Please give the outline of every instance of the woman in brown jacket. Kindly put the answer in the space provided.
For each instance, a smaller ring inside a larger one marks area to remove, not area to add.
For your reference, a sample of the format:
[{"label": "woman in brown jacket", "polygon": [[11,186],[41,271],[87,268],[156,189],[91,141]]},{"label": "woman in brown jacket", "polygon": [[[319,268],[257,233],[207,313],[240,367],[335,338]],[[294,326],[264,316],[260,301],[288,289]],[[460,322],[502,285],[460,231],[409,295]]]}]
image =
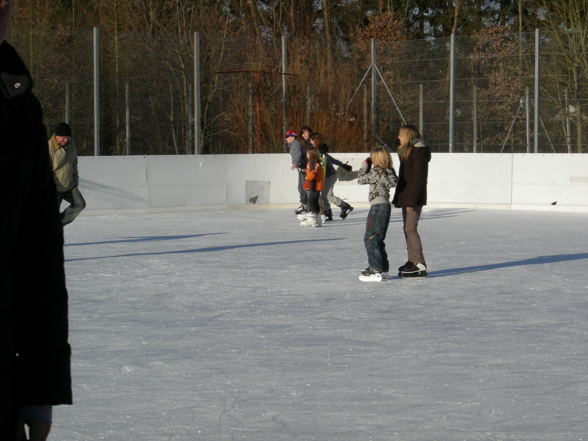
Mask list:
[{"label": "woman in brown jacket", "polygon": [[404,233],[407,246],[408,262],[399,268],[399,276],[404,278],[427,277],[427,268],[422,249],[422,243],[417,229],[423,206],[427,204],[427,192],[428,164],[431,158],[431,150],[422,139],[416,127],[409,125],[404,125],[399,129],[398,138],[399,143],[398,152],[400,161],[399,180],[392,202],[395,207],[402,209],[403,225]]}]

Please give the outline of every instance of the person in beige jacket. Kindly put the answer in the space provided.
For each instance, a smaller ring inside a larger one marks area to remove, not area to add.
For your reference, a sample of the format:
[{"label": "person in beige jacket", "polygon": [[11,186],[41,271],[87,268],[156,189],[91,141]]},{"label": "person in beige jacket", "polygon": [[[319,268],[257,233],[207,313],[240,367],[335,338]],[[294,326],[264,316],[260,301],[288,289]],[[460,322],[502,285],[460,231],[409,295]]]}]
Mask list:
[{"label": "person in beige jacket", "polygon": [[67,123],[63,122],[56,126],[54,132],[49,141],[49,152],[52,163],[53,176],[57,189],[57,199],[58,207],[60,207],[63,200],[70,204],[61,214],[62,225],[64,226],[72,222],[87,205],[78,187],[79,183],[77,154],[72,136],[71,128]]}]

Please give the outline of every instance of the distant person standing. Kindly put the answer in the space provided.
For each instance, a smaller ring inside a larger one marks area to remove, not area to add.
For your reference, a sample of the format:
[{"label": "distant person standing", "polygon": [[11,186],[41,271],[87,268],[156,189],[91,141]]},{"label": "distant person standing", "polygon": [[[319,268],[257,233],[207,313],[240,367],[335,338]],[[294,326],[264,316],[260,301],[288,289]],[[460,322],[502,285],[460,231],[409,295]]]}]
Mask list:
[{"label": "distant person standing", "polygon": [[72,136],[71,128],[67,123],[63,122],[58,124],[55,128],[53,136],[49,139],[49,151],[52,164],[54,179],[57,189],[57,203],[59,208],[63,200],[70,204],[61,214],[62,224],[64,226],[72,222],[87,205],[79,189],[78,160],[75,145]]},{"label": "distant person standing", "polygon": [[307,212],[308,197],[307,192],[304,188],[305,176],[307,160],[305,150],[297,139],[298,135],[295,131],[289,131],[282,136],[288,143],[292,160],[291,170],[296,170],[298,175],[298,183],[297,187],[299,195],[300,205],[295,211],[295,214],[299,215]]},{"label": "distant person standing", "polygon": [[428,163],[431,159],[431,152],[414,125],[404,125],[399,129],[398,138],[398,154],[400,159],[399,180],[392,203],[396,207],[402,209],[403,227],[408,253],[408,260],[403,266],[399,267],[399,276],[405,278],[427,277],[427,267],[423,253],[421,239],[417,229],[423,206],[427,204]]},{"label": "distant person standing", "polygon": [[71,349],[68,340],[68,295],[65,283],[63,244],[63,230],[55,203],[56,193],[47,152],[47,134],[44,126],[41,106],[31,90],[33,84],[30,74],[14,48],[4,41],[11,13],[11,1],[0,0],[0,162],[3,166],[0,182],[3,188],[10,190],[10,207],[4,210],[0,219],[0,362],[2,371],[0,378],[0,441],[28,440],[46,441],[52,422],[52,405],[72,404],[70,364]]}]

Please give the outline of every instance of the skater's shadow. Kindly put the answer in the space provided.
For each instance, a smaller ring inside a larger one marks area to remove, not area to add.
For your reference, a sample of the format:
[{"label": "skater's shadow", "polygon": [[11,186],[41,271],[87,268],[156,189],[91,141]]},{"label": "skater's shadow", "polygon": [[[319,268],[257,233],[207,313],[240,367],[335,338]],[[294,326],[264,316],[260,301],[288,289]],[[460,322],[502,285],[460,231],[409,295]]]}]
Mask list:
[{"label": "skater's shadow", "polygon": [[71,259],[66,259],[65,262],[118,258],[164,255],[188,254],[212,252],[216,252],[235,249],[257,247],[263,247],[309,243],[326,242],[345,240],[345,238],[317,239],[312,238],[310,239],[294,240],[290,241],[268,242],[237,245],[231,245],[211,247],[191,249],[167,251],[159,251],[140,253],[131,253],[106,256],[99,256]]},{"label": "skater's shadow", "polygon": [[576,254],[562,254],[547,256],[541,256],[534,258],[525,259],[516,261],[466,267],[449,269],[445,270],[429,272],[429,278],[442,277],[449,276],[493,270],[503,268],[532,265],[539,265],[572,261],[586,259],[588,259],[588,253],[580,253]]},{"label": "skater's shadow", "polygon": [[184,239],[189,239],[206,236],[220,234],[226,234],[224,233],[208,233],[204,234],[188,235],[164,236],[156,236],[134,237],[130,237],[120,238],[95,242],[75,243],[65,244],[64,247],[72,247],[92,245],[92,246],[99,245],[109,244],[126,243],[141,242],[158,241],[179,240]]}]

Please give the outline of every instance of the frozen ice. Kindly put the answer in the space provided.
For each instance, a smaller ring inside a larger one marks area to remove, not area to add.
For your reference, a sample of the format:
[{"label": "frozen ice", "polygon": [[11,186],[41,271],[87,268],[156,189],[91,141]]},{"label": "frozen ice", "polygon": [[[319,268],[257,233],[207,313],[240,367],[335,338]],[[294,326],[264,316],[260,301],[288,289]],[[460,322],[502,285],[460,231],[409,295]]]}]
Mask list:
[{"label": "frozen ice", "polygon": [[[345,221],[337,217],[320,228],[301,228],[292,210],[215,211],[134,215],[82,216],[65,229],[66,272],[70,299],[70,337],[73,353],[74,406],[56,406],[50,439],[62,441],[146,441],[419,440],[588,440],[588,233],[585,214],[455,208],[426,209],[419,225],[430,276],[422,280],[394,279],[380,283],[361,283],[357,276],[368,265],[363,240],[367,208],[357,208]],[[392,272],[407,260],[399,210],[394,209],[386,243]]]}]

